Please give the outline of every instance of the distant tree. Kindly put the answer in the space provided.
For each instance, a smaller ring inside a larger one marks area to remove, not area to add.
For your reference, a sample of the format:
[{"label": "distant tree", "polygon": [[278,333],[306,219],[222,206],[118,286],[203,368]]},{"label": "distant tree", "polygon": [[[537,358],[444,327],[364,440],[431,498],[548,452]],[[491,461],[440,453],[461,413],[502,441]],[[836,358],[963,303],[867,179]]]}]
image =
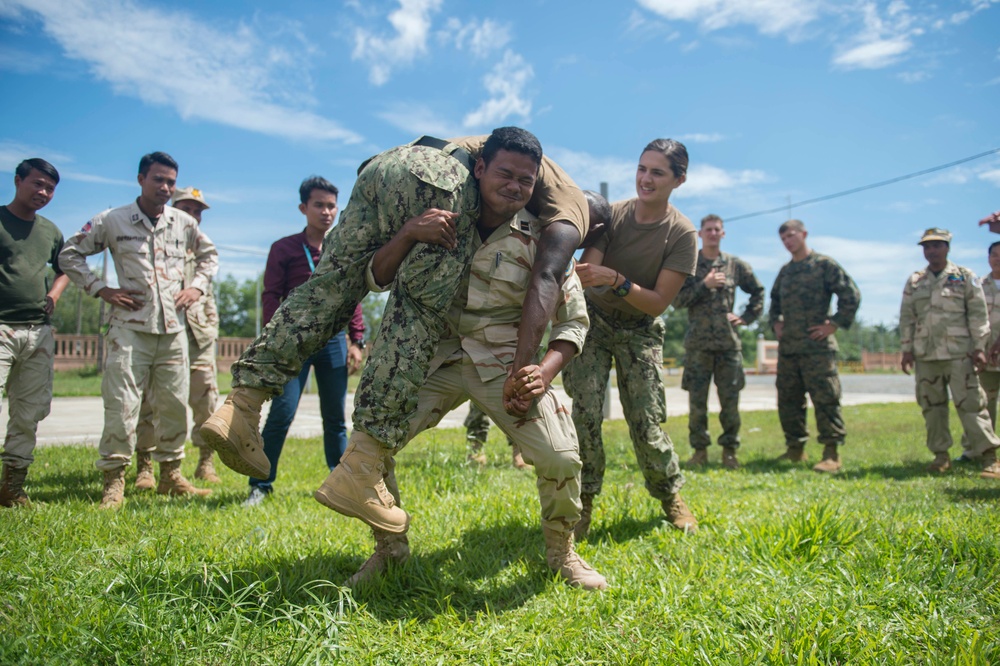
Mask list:
[{"label": "distant tree", "polygon": [[361,303],[366,329],[366,338],[371,341],[377,333],[382,319],[387,299],[387,294],[370,292],[365,297]]},{"label": "distant tree", "polygon": [[240,283],[231,274],[215,284],[215,294],[220,320],[220,337],[255,337],[257,311],[260,306],[257,297],[257,279],[248,279]]},{"label": "distant tree", "polygon": [[62,334],[76,334],[91,335],[99,333],[100,323],[99,315],[100,303],[98,299],[85,293],[71,282],[64,292],[56,305],[56,309],[52,317],[52,322],[55,332]]}]

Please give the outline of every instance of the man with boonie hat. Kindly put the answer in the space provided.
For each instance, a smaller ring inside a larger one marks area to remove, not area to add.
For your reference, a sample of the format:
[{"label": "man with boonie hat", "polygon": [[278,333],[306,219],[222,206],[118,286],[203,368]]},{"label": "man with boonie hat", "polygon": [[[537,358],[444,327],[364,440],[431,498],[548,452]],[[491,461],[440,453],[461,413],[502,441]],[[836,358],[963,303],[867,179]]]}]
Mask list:
[{"label": "man with boonie hat", "polygon": [[910,276],[904,287],[899,323],[902,353],[901,368],[907,374],[915,366],[917,402],[922,408],[927,434],[927,446],[936,456],[927,468],[929,472],[942,473],[951,468],[949,449],[953,443],[948,424],[948,396],[950,392],[972,452],[982,460],[984,477],[1000,479],[1000,464],[996,460],[996,450],[1000,445],[1000,438],[994,433],[986,407],[986,396],[976,373],[986,366],[986,350],[990,334],[986,302],[980,282],[971,270],[954,264],[947,259],[953,234],[944,229],[935,227],[925,230],[919,242],[929,265]]}]

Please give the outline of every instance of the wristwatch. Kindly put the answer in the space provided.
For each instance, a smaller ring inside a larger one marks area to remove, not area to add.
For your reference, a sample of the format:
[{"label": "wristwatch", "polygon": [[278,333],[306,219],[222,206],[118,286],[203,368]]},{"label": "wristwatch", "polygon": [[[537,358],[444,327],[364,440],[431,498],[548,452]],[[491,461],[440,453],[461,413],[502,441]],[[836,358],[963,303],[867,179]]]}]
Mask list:
[{"label": "wristwatch", "polygon": [[612,292],[615,296],[623,298],[629,293],[632,287],[632,282],[627,278],[625,278],[621,286],[613,289]]},{"label": "wristwatch", "polygon": [[364,339],[358,339],[356,340],[351,340],[351,344],[363,351],[365,350],[366,346]]}]

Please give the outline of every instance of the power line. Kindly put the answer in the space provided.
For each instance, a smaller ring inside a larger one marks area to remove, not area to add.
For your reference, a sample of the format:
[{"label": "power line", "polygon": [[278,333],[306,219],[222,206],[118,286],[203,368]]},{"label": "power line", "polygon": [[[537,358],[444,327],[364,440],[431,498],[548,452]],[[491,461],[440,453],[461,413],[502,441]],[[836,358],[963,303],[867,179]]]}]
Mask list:
[{"label": "power line", "polygon": [[268,256],[268,252],[262,250],[258,250],[220,245],[216,244],[216,249],[223,250],[230,252],[254,255],[257,256]]},{"label": "power line", "polygon": [[771,209],[725,218],[727,223],[738,220],[784,211],[803,206],[845,196],[867,190],[881,187],[949,168],[994,154],[1000,153],[1000,147],[991,150],[967,157],[945,164],[932,167],[908,174],[886,180],[857,187],[843,191],[777,207]]}]

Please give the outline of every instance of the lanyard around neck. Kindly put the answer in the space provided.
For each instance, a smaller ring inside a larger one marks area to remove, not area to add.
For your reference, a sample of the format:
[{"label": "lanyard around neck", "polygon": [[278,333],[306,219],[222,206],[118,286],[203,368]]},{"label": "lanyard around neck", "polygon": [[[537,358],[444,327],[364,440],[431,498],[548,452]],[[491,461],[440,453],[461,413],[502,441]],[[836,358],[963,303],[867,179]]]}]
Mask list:
[{"label": "lanyard around neck", "polygon": [[303,247],[310,269],[311,274],[315,272],[315,264],[313,259],[311,253],[309,246],[305,243],[301,246]]}]

